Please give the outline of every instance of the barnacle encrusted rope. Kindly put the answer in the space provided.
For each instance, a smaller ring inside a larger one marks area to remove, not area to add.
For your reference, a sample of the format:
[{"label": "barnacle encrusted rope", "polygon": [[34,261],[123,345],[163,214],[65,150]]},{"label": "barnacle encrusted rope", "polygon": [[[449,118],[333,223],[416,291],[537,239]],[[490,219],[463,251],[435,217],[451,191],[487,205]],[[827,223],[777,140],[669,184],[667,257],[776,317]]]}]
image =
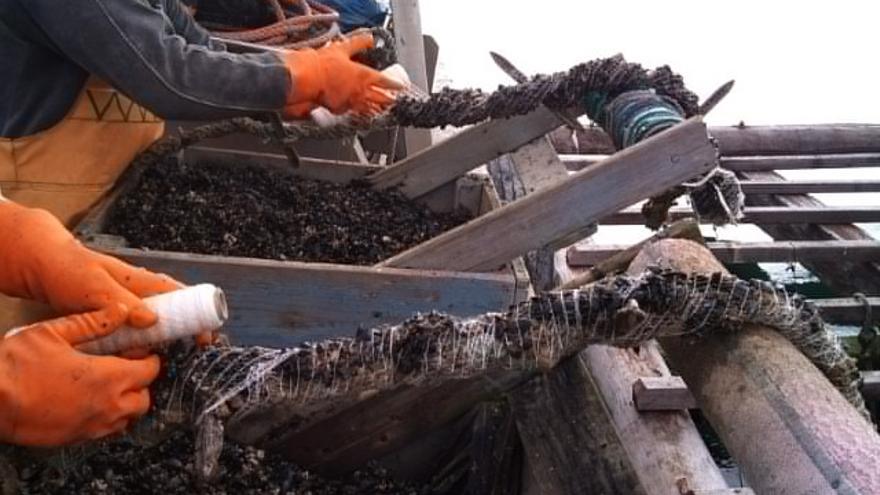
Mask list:
[{"label": "barnacle encrusted rope", "polygon": [[[611,138],[618,150],[626,148],[684,121],[686,113],[677,102],[652,90],[636,90],[623,93],[614,98],[602,91],[589,91],[584,98],[588,117],[602,127]],[[735,223],[743,216],[744,197],[738,180],[732,172],[718,167],[696,183],[682,185],[648,201],[642,210],[647,220],[647,226],[657,229],[666,221],[669,208],[677,197],[685,193],[689,194],[694,209],[699,217],[717,225]]]},{"label": "barnacle encrusted rope", "polygon": [[173,358],[174,386],[170,394],[159,394],[157,400],[164,411],[184,412],[189,421],[202,421],[207,414],[222,420],[249,409],[282,402],[290,418],[307,418],[326,409],[357,403],[366,389],[380,391],[404,384],[433,385],[449,380],[475,377],[491,371],[546,368],[592,344],[633,346],[654,338],[674,336],[703,336],[710,332],[733,332],[750,323],[774,327],[812,361],[857,410],[868,416],[859,389],[859,374],[854,362],[843,350],[835,334],[827,329],[815,306],[780,286],[762,281],[746,281],[726,274],[692,275],[668,271],[650,271],[638,277],[617,276],[578,290],[544,293],[503,313],[492,313],[465,319],[434,313],[416,316],[400,324],[359,332],[355,337],[335,339],[286,350],[230,347]]},{"label": "barnacle encrusted rope", "polygon": [[619,56],[582,63],[565,72],[548,75],[539,75],[524,83],[511,86],[502,86],[490,94],[473,89],[455,90],[446,88],[426,99],[402,95],[388,112],[371,121],[353,119],[332,127],[321,127],[310,122],[285,123],[282,136],[271,123],[248,118],[237,118],[204,125],[188,131],[181,132],[179,136],[168,136],[156,142],[136,159],[139,163],[151,163],[204,139],[219,137],[234,133],[249,133],[266,140],[288,145],[300,139],[335,139],[354,135],[359,131],[379,130],[402,126],[429,128],[451,125],[460,126],[479,123],[491,119],[501,119],[530,113],[543,104],[553,109],[562,110],[583,105],[583,96],[591,91],[599,91],[612,97],[628,91],[640,89],[651,89],[677,103],[687,117],[697,113],[697,97],[684,86],[682,79],[665,66],[649,72],[638,64],[627,62]]}]

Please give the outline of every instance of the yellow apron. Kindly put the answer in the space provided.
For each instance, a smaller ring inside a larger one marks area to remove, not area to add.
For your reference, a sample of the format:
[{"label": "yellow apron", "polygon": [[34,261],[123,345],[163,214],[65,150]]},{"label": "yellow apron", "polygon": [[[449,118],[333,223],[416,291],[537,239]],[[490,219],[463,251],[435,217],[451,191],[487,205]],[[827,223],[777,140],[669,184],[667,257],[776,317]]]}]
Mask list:
[{"label": "yellow apron", "polygon": [[[0,138],[0,190],[3,196],[22,205],[46,209],[52,213],[70,228],[105,194],[133,158],[162,135],[165,125],[159,118],[97,78],[92,77],[87,82],[67,116],[51,128],[32,135],[19,138]],[[45,307],[0,295],[0,333],[14,326],[35,321],[48,315]]]}]

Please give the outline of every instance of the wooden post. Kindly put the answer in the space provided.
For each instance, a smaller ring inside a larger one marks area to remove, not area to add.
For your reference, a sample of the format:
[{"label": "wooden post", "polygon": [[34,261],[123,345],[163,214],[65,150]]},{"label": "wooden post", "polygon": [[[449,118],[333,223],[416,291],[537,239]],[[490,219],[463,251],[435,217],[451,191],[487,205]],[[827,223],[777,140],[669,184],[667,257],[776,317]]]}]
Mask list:
[{"label": "wooden post", "polygon": [[694,118],[618,153],[600,164],[572,175],[568,179],[500,208],[383,262],[381,266],[412,267],[457,269],[474,271],[495,269],[514,258],[534,249],[567,238],[595,221],[639,200],[657,194],[711,169],[715,156],[704,125],[699,118]]},{"label": "wooden post", "polygon": [[[419,0],[391,0],[391,7],[398,58],[406,70],[412,83],[424,91],[429,91],[425,54],[425,49],[421,26]],[[432,142],[430,129],[407,129],[404,131],[407,155],[411,155],[423,149],[430,147]]]},{"label": "wooden post", "polygon": [[[739,464],[756,493],[790,494],[821,493],[876,494],[880,484],[880,439],[872,425],[857,412],[830,383],[793,345],[772,329],[752,325],[738,333],[711,333],[711,338],[697,340],[665,339],[662,345],[673,364],[681,373],[705,414]],[[640,273],[650,265],[690,272],[716,272],[725,270],[706,248],[692,241],[669,239],[650,244],[632,263],[629,273]]]}]

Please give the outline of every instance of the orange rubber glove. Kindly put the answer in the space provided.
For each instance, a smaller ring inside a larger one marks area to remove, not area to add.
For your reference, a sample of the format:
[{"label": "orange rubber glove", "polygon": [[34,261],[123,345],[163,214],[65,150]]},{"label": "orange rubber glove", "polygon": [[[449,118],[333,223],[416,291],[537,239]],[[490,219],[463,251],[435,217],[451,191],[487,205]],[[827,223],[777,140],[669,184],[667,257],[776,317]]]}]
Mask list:
[{"label": "orange rubber glove", "polygon": [[47,303],[62,314],[78,313],[106,308],[121,303],[130,309],[128,324],[139,329],[155,324],[156,315],[143,304],[141,298],[181,288],[181,284],[168,277],[130,266],[120,260],[92,251],[85,247],[53,216],[45,210],[28,208],[8,201],[0,201],[0,292],[16,297],[38,300]]},{"label": "orange rubber glove", "polygon": [[284,116],[288,118],[302,118],[306,116],[309,109],[315,106],[323,106],[337,115],[349,111],[363,115],[373,115],[379,113],[390,105],[395,100],[389,91],[403,90],[403,85],[375,70],[352,60],[354,55],[374,46],[373,36],[366,32],[340,41],[336,41],[317,49],[305,49],[287,52],[282,56],[291,76],[291,89],[288,93]]},{"label": "orange rubber glove", "polygon": [[10,337],[0,340],[0,442],[31,446],[61,446],[95,439],[123,431],[133,420],[147,412],[150,405],[149,386],[160,371],[159,358],[154,355],[141,359],[90,356],[75,350],[73,346],[111,333],[126,321],[130,313],[124,305],[116,304],[95,312],[70,316],[33,325]]}]

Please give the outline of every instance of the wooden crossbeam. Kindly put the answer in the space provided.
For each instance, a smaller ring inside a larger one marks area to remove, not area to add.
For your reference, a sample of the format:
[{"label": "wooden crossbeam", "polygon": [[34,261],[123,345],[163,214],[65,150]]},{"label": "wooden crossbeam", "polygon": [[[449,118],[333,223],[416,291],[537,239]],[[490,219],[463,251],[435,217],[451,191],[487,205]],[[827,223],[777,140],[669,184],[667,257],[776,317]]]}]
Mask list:
[{"label": "wooden crossbeam", "polygon": [[785,181],[742,181],[741,186],[745,194],[799,194],[822,193],[847,193],[880,192],[880,181],[871,180],[834,181],[812,180],[789,180]]},{"label": "wooden crossbeam", "polygon": [[[757,171],[811,169],[874,167],[880,167],[880,153],[855,153],[851,154],[797,155],[773,156],[721,156],[721,166],[732,171]],[[576,171],[597,163],[606,155],[564,154],[559,157],[569,170]]]},{"label": "wooden crossbeam", "polygon": [[389,167],[370,176],[368,180],[376,189],[398,188],[410,198],[420,197],[456,179],[471,170],[499,156],[514,150],[560,126],[561,122],[552,112],[543,107],[527,115],[501,120],[494,120],[474,126],[436,145],[414,154]]},{"label": "wooden crossbeam", "polygon": [[[707,246],[721,263],[771,262],[799,262],[807,260],[833,260],[837,259],[858,260],[871,260],[880,259],[880,241],[857,240],[853,241],[789,241],[740,243],[736,242],[708,242]],[[569,265],[574,267],[592,266],[627,248],[626,245],[585,245],[572,246],[567,253]]]},{"label": "wooden crossbeam", "polygon": [[623,151],[596,166],[573,175],[566,180],[511,203],[383,262],[381,266],[459,269],[472,271],[491,270],[529,251],[554,242],[586,227],[592,222],[639,200],[657,194],[710,169],[714,158],[712,147],[707,137],[705,124],[697,117]]},{"label": "wooden crossbeam", "polygon": [[[827,299],[818,299],[811,301],[818,307],[823,318],[834,323],[856,325],[862,325],[866,316],[865,305],[854,298],[829,298]],[[867,299],[872,311],[872,324],[880,324],[880,297],[868,297]]]},{"label": "wooden crossbeam", "polygon": [[[880,207],[870,206],[837,207],[827,206],[810,206],[798,207],[771,206],[767,207],[748,207],[744,210],[745,216],[740,223],[771,224],[844,224],[880,222]],[[644,218],[640,210],[636,208],[629,208],[601,218],[600,223],[606,225],[644,225]],[[676,220],[694,215],[690,209],[682,208],[674,208],[669,211],[669,220]]]}]

